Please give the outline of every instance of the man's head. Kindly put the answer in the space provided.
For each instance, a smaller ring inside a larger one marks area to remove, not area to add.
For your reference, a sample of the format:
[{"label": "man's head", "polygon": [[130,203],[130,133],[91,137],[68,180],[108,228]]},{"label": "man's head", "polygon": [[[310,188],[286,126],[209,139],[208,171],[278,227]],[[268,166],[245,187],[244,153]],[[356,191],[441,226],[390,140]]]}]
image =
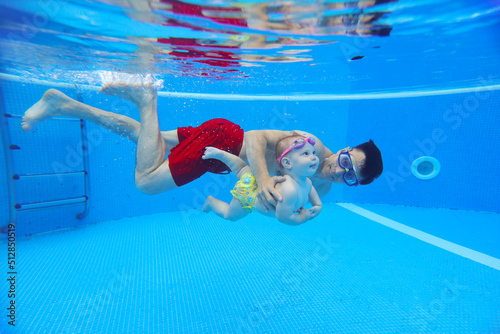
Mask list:
[{"label": "man's head", "polygon": [[316,155],[314,147],[315,142],[314,138],[308,138],[298,135],[295,135],[286,137],[278,141],[276,145],[276,156],[279,166],[285,173],[290,174],[292,173],[296,176],[305,177],[314,175],[319,165],[319,159]]},{"label": "man's head", "polygon": [[[322,178],[329,180],[335,183],[344,184],[349,184],[352,171],[345,165],[351,160],[354,167],[355,174],[359,184],[363,185],[370,184],[375,179],[379,177],[383,170],[383,164],[380,150],[377,147],[372,140],[371,140],[352,148],[348,147],[338,151],[336,154],[332,154],[324,164],[321,172]],[[341,158],[339,162],[339,157]]]}]

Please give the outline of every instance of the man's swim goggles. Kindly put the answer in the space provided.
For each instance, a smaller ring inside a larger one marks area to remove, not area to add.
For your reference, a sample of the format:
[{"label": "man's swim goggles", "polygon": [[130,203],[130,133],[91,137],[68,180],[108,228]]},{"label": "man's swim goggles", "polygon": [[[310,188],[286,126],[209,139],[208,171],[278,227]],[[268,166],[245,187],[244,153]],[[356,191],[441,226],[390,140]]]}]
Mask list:
[{"label": "man's swim goggles", "polygon": [[343,152],[339,154],[338,161],[339,166],[345,170],[345,172],[343,176],[344,182],[349,186],[354,186],[358,184],[358,180],[356,174],[356,170],[354,164],[353,164],[349,153],[347,152]]}]

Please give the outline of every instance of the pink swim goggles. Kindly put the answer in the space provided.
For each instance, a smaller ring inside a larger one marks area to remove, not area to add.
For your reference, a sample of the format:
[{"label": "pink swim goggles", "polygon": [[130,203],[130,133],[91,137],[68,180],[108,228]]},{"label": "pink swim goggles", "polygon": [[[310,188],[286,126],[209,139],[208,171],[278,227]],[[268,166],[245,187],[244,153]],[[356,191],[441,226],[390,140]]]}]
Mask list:
[{"label": "pink swim goggles", "polygon": [[313,146],[315,145],[315,141],[314,138],[308,137],[306,138],[300,138],[294,141],[291,146],[284,151],[277,160],[278,164],[280,164],[282,158],[289,152],[293,149],[299,149],[303,147],[304,147],[305,143],[308,142]]}]

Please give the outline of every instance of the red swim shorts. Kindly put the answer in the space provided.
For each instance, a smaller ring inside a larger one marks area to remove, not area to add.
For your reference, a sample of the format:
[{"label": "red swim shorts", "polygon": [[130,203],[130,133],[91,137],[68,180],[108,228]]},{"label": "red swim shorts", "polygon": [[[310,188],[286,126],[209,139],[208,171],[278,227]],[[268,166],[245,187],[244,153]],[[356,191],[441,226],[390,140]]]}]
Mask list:
[{"label": "red swim shorts", "polygon": [[170,170],[174,181],[179,187],[192,181],[200,177],[207,172],[219,174],[229,173],[230,169],[225,164],[218,160],[214,159],[202,159],[206,147],[211,146],[231,153],[235,155],[239,155],[243,143],[244,133],[243,129],[239,126],[227,120],[218,118],[210,120],[197,127],[181,127],[177,129],[179,144],[172,148],[168,158]]}]

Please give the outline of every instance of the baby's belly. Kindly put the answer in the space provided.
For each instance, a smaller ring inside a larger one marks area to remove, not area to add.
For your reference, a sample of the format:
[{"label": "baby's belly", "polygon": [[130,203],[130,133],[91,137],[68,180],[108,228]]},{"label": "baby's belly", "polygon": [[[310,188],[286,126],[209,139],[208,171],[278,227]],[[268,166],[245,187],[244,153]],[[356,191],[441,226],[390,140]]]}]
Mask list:
[{"label": "baby's belly", "polygon": [[274,206],[272,210],[268,211],[267,212],[263,204],[257,199],[256,198],[254,205],[254,209],[261,214],[272,217],[276,217],[275,212]]}]

